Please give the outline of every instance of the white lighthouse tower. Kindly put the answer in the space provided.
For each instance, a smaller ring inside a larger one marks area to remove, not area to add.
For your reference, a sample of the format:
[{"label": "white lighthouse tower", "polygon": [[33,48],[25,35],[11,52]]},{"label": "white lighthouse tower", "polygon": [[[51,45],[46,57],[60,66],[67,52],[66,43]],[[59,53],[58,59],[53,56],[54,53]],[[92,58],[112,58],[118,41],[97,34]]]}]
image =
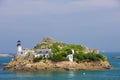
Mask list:
[{"label": "white lighthouse tower", "polygon": [[23,55],[23,52],[21,42],[19,39],[17,42],[17,55]]}]

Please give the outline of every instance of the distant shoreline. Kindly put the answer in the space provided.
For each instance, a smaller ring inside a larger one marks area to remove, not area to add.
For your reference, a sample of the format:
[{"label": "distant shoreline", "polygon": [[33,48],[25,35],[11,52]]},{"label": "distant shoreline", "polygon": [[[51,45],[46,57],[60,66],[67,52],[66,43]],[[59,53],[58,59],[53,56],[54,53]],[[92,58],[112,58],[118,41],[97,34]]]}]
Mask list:
[{"label": "distant shoreline", "polygon": [[12,57],[12,55],[8,54],[0,54],[0,57]]},{"label": "distant shoreline", "polygon": [[7,63],[4,63],[0,64],[0,66],[7,66],[9,64]]},{"label": "distant shoreline", "polygon": [[120,59],[120,56],[113,56],[115,57],[111,57],[114,59]]}]

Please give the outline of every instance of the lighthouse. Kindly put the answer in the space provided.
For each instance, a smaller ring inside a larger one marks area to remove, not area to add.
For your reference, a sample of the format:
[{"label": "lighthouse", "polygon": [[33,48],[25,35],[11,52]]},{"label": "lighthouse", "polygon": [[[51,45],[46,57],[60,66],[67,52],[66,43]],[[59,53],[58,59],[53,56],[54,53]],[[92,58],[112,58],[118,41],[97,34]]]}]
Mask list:
[{"label": "lighthouse", "polygon": [[21,42],[19,39],[17,42],[17,55],[22,55],[23,53]]}]

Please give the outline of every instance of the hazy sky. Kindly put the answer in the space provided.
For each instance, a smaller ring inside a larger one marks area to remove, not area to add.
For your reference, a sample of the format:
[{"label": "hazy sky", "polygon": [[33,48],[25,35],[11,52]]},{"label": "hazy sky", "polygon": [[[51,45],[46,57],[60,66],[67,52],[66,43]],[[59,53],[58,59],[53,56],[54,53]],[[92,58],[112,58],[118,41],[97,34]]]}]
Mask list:
[{"label": "hazy sky", "polygon": [[62,41],[62,42],[79,44],[86,45],[86,46],[100,50],[111,51],[120,51],[120,1],[118,0],[0,0],[0,52],[8,53],[10,52],[14,52],[15,54],[16,48],[16,41],[21,39],[23,47],[26,48],[26,47],[31,48],[44,37],[49,37],[49,36],[54,38],[58,41]]}]

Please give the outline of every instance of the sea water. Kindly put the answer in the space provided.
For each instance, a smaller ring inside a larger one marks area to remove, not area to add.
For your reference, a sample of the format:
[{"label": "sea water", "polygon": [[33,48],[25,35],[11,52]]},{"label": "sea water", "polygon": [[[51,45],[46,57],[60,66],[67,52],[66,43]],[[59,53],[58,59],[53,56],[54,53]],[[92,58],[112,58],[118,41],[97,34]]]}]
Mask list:
[{"label": "sea water", "polygon": [[[104,56],[105,54],[108,58],[108,60],[110,63],[114,68],[115,69],[109,70],[105,70],[89,71],[70,71],[56,72],[58,71],[54,72],[15,72],[5,71],[1,70],[3,69],[2,65],[0,68],[0,80],[120,80],[120,59],[114,59],[111,57],[116,56],[120,56],[120,53],[116,53],[112,52],[114,53],[104,53]],[[5,58],[1,57],[0,58],[0,63],[7,63],[12,59],[9,57]]]}]

